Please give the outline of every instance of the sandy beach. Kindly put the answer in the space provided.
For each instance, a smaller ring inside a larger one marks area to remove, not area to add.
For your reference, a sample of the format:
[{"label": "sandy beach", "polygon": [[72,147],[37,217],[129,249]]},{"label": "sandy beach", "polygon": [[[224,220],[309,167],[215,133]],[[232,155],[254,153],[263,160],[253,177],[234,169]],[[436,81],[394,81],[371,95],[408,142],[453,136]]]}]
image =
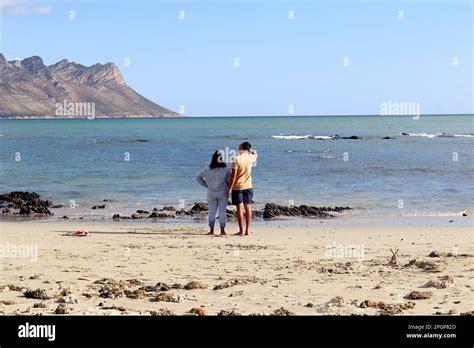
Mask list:
[{"label": "sandy beach", "polygon": [[[256,224],[250,237],[208,237],[205,224],[154,224],[139,222],[55,221],[50,219],[42,221],[0,222],[0,243],[3,253],[0,276],[0,313],[8,315],[50,315],[61,314],[84,315],[305,315],[456,315],[473,311],[473,228],[464,226],[412,226],[400,224],[390,227],[336,222],[332,220],[296,224],[275,221]],[[70,233],[83,228],[91,234],[87,237],[73,237]],[[399,250],[391,263],[391,250]]]}]

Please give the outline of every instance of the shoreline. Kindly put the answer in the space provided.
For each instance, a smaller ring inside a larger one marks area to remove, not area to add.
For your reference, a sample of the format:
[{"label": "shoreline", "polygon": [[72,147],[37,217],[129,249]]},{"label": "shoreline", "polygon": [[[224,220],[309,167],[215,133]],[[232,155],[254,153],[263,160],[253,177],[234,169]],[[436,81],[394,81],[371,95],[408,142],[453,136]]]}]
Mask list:
[{"label": "shoreline", "polygon": [[[301,227],[316,227],[322,224],[329,226],[387,227],[404,227],[408,226],[425,227],[470,227],[474,229],[474,216],[453,215],[433,216],[384,216],[380,215],[372,216],[348,215],[346,212],[341,215],[328,219],[297,217],[285,217],[283,216],[270,219],[252,219],[252,225],[259,226],[270,226],[279,225]],[[65,224],[80,225],[84,223],[94,223],[100,225],[117,224],[124,224],[131,227],[143,225],[160,226],[199,226],[207,228],[207,215],[202,215],[198,217],[192,217],[175,218],[115,220],[108,216],[97,215],[95,216],[85,215],[69,216],[67,220],[59,216],[42,216],[30,217],[12,216],[6,217],[4,213],[0,217],[0,224],[31,223],[31,222],[40,223]],[[237,222],[235,219],[227,219],[227,226],[236,226]]]}]

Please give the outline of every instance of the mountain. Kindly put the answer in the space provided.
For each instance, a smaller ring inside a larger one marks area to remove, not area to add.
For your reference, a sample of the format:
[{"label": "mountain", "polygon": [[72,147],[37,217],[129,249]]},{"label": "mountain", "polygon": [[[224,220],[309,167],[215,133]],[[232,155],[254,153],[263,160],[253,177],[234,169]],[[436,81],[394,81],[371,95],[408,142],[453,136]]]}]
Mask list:
[{"label": "mountain", "polygon": [[70,118],[87,117],[179,117],[180,115],[159,105],[140,95],[126,84],[117,66],[113,63],[97,64],[87,67],[64,59],[57,63],[49,66],[44,65],[42,58],[35,56],[18,61],[7,61],[0,52],[0,118],[33,117],[66,117]]}]

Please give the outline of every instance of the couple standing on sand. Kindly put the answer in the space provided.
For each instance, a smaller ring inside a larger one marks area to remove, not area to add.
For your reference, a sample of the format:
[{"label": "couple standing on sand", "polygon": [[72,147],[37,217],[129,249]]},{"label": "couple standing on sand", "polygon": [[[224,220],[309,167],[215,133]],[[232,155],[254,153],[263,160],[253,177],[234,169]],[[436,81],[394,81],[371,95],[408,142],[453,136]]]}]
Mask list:
[{"label": "couple standing on sand", "polygon": [[[232,200],[232,204],[236,206],[239,231],[236,235],[249,235],[250,220],[252,215],[251,208],[253,193],[251,174],[252,165],[258,158],[256,151],[251,149],[251,144],[248,142],[244,142],[239,145],[239,154],[233,158],[231,168],[228,168],[221,152],[216,150],[212,157],[211,163],[202,170],[196,177],[196,181],[202,186],[207,188],[207,200],[209,207],[209,224],[210,230],[208,235],[213,235],[216,215],[217,210],[219,212],[220,234],[225,236],[226,216],[226,209],[229,196]],[[244,209],[246,222],[245,233],[243,227],[243,213]]]}]

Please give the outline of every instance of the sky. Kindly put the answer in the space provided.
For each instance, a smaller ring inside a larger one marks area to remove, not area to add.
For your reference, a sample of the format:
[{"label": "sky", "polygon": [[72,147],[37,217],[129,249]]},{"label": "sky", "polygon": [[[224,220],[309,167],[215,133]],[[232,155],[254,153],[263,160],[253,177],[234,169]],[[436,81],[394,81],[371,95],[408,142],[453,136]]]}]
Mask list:
[{"label": "sky", "polygon": [[119,67],[128,85],[144,96],[163,106],[190,116],[335,115],[355,115],[380,114],[382,103],[418,103],[422,114],[474,113],[473,64],[473,0],[359,0],[351,1],[215,0],[169,1],[145,0],[60,1],[0,0],[1,14],[0,52],[9,60],[39,55],[48,66],[64,58],[85,65],[113,62]]}]

